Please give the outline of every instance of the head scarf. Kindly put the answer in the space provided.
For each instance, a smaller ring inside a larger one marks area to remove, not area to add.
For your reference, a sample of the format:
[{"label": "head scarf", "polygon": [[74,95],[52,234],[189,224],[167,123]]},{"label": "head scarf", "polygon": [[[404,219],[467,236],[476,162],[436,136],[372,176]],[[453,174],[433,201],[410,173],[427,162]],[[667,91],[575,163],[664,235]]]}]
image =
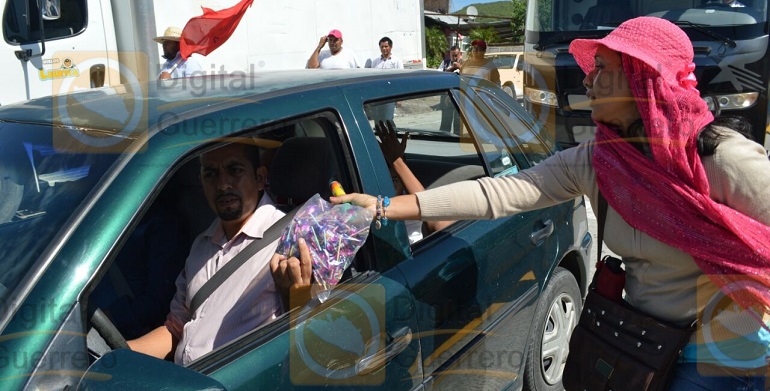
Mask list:
[{"label": "head scarf", "polygon": [[770,308],[770,227],[709,197],[709,183],[697,149],[697,138],[701,129],[712,121],[713,117],[695,87],[692,44],[686,34],[674,24],[660,18],[640,17],[625,22],[606,37],[599,40],[574,40],[569,50],[586,74],[592,70],[597,46],[602,45],[621,53],[624,72],[638,106],[653,159],[647,158],[613,129],[602,123],[597,123],[593,164],[599,189],[609,204],[630,225],[656,239],[691,255],[701,270],[729,297],[746,309],[758,304],[763,312]]}]

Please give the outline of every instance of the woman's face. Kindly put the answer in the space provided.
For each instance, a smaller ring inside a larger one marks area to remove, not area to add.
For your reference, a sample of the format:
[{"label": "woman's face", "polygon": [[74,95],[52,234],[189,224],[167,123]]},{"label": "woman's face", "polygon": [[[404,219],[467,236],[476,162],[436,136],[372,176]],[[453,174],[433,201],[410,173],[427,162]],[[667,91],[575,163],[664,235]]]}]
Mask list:
[{"label": "woman's face", "polygon": [[589,97],[593,120],[624,129],[633,122],[640,117],[631,89],[624,73],[620,53],[600,45],[596,52],[594,68],[591,72],[587,74],[583,82],[587,90],[586,95]]}]

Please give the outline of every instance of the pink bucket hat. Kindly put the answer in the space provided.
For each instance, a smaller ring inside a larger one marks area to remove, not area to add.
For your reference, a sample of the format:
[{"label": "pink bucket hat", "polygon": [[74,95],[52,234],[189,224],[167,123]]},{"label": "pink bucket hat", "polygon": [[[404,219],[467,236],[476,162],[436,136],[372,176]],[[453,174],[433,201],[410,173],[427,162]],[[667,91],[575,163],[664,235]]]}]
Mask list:
[{"label": "pink bucket hat", "polygon": [[587,74],[594,68],[594,57],[598,46],[603,45],[612,50],[623,53],[640,60],[659,72],[666,82],[671,85],[681,84],[682,72],[690,73],[694,67],[692,63],[694,54],[692,44],[686,33],[673,23],[664,19],[653,17],[638,17],[624,22],[604,38],[596,40],[584,39],[577,39],[572,42],[569,50],[583,71]]}]

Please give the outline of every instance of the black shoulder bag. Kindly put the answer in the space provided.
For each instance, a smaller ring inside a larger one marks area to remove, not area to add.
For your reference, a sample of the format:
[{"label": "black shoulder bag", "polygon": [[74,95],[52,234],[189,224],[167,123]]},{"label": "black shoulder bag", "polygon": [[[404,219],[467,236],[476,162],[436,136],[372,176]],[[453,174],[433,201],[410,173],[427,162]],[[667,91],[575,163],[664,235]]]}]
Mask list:
[{"label": "black shoulder bag", "polygon": [[[563,376],[563,385],[567,391],[644,390],[665,390],[678,360],[695,327],[682,328],[662,322],[634,308],[622,299],[620,304],[596,292],[599,273],[598,269],[589,288],[579,321],[570,339],[570,350]],[[600,193],[598,224],[598,259],[601,259],[604,225],[608,208],[606,199]],[[597,263],[597,269],[607,268],[605,259]],[[620,262],[615,257],[613,262]]]}]

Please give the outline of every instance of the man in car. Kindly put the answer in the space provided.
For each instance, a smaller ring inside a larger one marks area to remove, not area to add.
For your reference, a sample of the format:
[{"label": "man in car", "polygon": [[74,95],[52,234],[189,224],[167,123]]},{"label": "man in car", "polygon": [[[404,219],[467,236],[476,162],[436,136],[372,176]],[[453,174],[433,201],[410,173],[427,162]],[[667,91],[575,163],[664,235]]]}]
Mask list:
[{"label": "man in car", "polygon": [[132,349],[162,359],[173,358],[176,363],[184,365],[255,328],[276,318],[282,311],[282,297],[288,297],[288,290],[310,285],[311,271],[308,247],[300,245],[302,263],[295,258],[278,260],[282,266],[271,271],[270,262],[278,244],[278,240],[265,246],[247,261],[206,299],[194,313],[190,313],[190,302],[200,288],[218,271],[248,245],[262,237],[266,230],[284,215],[264,191],[268,170],[260,164],[258,147],[246,143],[233,143],[205,153],[200,158],[200,177],[208,204],[218,216],[208,229],[195,239],[184,267],[176,282],[177,291],[172,301],[166,324],[137,339],[127,342]]},{"label": "man in car", "polygon": [[[323,69],[337,69],[360,68],[360,64],[354,52],[349,49],[345,50],[342,48],[343,40],[341,31],[335,29],[330,31],[327,35],[320,38],[319,44],[312,54],[307,63],[306,67],[310,69],[318,68]],[[321,51],[328,42],[329,51]]]}]

